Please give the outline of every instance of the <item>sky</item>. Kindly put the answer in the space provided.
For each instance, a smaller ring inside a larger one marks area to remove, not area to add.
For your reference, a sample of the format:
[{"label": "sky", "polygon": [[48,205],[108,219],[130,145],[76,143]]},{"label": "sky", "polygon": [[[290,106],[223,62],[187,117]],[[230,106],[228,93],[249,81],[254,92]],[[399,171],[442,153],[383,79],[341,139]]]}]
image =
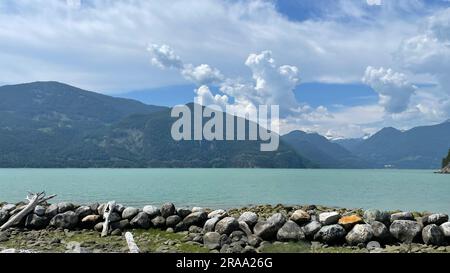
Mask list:
[{"label": "sky", "polygon": [[450,1],[444,0],[213,0],[1,0],[0,8],[0,85],[49,80],[63,82],[82,88],[110,95],[135,98],[147,103],[171,106],[195,100],[204,104],[211,103],[242,110],[262,104],[280,104],[281,133],[297,130],[316,132],[331,138],[354,138],[370,135],[382,128],[390,126],[403,129],[443,122],[450,117]]}]

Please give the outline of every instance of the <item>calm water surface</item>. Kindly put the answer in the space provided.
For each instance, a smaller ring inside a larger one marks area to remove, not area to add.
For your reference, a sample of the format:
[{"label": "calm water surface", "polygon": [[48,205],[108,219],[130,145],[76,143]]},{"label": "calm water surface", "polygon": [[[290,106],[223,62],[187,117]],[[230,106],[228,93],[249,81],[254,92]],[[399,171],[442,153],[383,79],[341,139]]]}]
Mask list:
[{"label": "calm water surface", "polygon": [[438,175],[429,170],[317,170],[255,169],[0,169],[0,201],[16,202],[24,199],[27,191],[45,191],[51,194],[58,194],[57,200],[71,201],[80,203],[101,202],[115,200],[126,205],[141,206],[148,204],[159,205],[169,200],[179,206],[198,206],[214,208],[227,208],[257,204],[315,204],[353,208],[371,208],[428,211],[450,213],[450,175]]}]

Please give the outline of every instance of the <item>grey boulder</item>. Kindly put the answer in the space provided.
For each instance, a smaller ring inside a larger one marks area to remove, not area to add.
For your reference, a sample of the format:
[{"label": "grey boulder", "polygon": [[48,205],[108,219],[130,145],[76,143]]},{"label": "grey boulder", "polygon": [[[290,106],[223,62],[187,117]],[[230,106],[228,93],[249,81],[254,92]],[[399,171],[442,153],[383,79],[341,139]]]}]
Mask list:
[{"label": "grey boulder", "polygon": [[306,237],[311,238],[322,228],[322,224],[320,222],[316,221],[313,221],[303,227],[303,231]]},{"label": "grey boulder", "polygon": [[341,216],[338,212],[326,212],[319,214],[319,222],[323,225],[330,225],[337,224]]},{"label": "grey boulder", "polygon": [[39,206],[36,206],[34,210],[34,214],[38,215],[39,216],[45,216],[46,209],[42,206],[38,205]]},{"label": "grey boulder", "polygon": [[444,234],[441,228],[434,224],[433,224],[426,226],[422,231],[422,237],[425,244],[432,245],[440,246],[445,244],[446,239]]},{"label": "grey boulder", "polygon": [[48,224],[49,222],[47,217],[43,216],[39,216],[35,214],[29,214],[26,218],[25,223],[25,227],[32,229],[41,229],[45,228]]},{"label": "grey boulder", "polygon": [[144,212],[139,212],[130,222],[131,226],[137,228],[148,229],[150,226],[150,220],[148,214],[147,214]]},{"label": "grey boulder", "polygon": [[166,218],[166,226],[168,227],[172,227],[172,228],[176,226],[176,225],[182,221],[181,217],[177,215],[172,215]]},{"label": "grey boulder", "polygon": [[370,209],[365,211],[363,217],[365,222],[369,224],[370,224],[375,221],[381,222],[385,224],[389,224],[390,222],[390,214],[387,212],[374,209]]},{"label": "grey boulder", "polygon": [[189,227],[193,225],[200,226],[202,227],[206,221],[207,219],[207,213],[203,211],[198,211],[190,214],[183,219],[183,222],[185,226]]},{"label": "grey boulder", "polygon": [[228,215],[226,211],[222,209],[217,209],[219,210],[215,210],[209,213],[208,216],[209,219],[217,217],[217,218],[221,219],[227,217]]},{"label": "grey boulder", "polygon": [[160,215],[160,209],[155,206],[150,205],[143,207],[143,212],[147,213],[150,218],[153,218]]},{"label": "grey boulder", "polygon": [[254,228],[254,234],[265,240],[270,240],[275,238],[279,229],[283,226],[286,221],[286,218],[280,213],[276,213],[270,217],[265,221],[261,221],[256,224]]},{"label": "grey boulder", "polygon": [[211,250],[216,249],[220,249],[221,243],[221,236],[219,233],[215,232],[207,232],[203,237],[203,242],[204,246]]},{"label": "grey boulder", "polygon": [[346,240],[349,245],[354,245],[363,244],[369,242],[373,237],[373,230],[371,225],[367,224],[358,224],[353,227],[353,228],[346,236]]},{"label": "grey boulder", "polygon": [[62,213],[73,210],[75,206],[74,205],[74,204],[67,202],[62,202],[57,204],[58,209],[58,213]]},{"label": "grey boulder", "polygon": [[422,230],[422,226],[417,222],[408,220],[396,220],[391,224],[390,229],[390,233],[397,239],[405,243],[410,243],[419,235]]},{"label": "grey boulder", "polygon": [[408,220],[413,221],[414,219],[414,217],[412,213],[410,212],[398,212],[400,213],[396,213],[392,214],[390,218],[391,222],[393,222],[397,220]]},{"label": "grey boulder", "polygon": [[248,211],[243,213],[242,213],[238,219],[239,222],[244,221],[242,222],[246,222],[249,227],[252,228],[258,221],[258,216],[257,214],[253,212]]},{"label": "grey boulder", "polygon": [[66,229],[70,229],[75,228],[77,224],[79,219],[75,212],[71,211],[67,211],[67,212],[60,214],[58,214],[51,219],[50,221],[50,225],[54,227]]},{"label": "grey boulder", "polygon": [[75,212],[79,218],[80,219],[82,219],[87,216],[92,214],[92,211],[90,207],[88,206],[81,206],[75,210]]},{"label": "grey boulder", "polygon": [[321,241],[328,244],[332,244],[341,242],[345,237],[346,233],[345,229],[341,226],[337,224],[334,225],[324,226],[315,234],[314,239],[315,240]]},{"label": "grey boulder", "polygon": [[216,223],[215,228],[215,232],[216,232],[220,234],[230,234],[234,231],[239,230],[239,222],[233,217],[226,217]]},{"label": "grey boulder", "polygon": [[377,221],[373,221],[371,225],[373,233],[373,237],[379,241],[382,242],[386,242],[389,238],[390,240],[391,236],[388,229],[384,223]]},{"label": "grey boulder", "polygon": [[176,209],[174,204],[172,203],[167,203],[163,204],[160,210],[161,214],[162,217],[166,218],[170,216],[175,214],[176,213]]},{"label": "grey boulder", "polygon": [[447,222],[449,218],[447,214],[432,214],[422,218],[422,222],[424,226],[431,225],[431,224],[440,225]]},{"label": "grey boulder", "polygon": [[151,222],[153,226],[153,227],[161,229],[165,227],[166,223],[166,219],[165,218],[161,216],[159,216],[155,217],[155,218],[151,220]]},{"label": "grey boulder", "polygon": [[448,238],[450,238],[450,222],[445,222],[447,223],[443,223],[440,227],[443,232],[444,236]]},{"label": "grey boulder", "polygon": [[205,222],[204,227],[203,227],[206,232],[211,232],[215,230],[215,226],[220,219],[217,217],[209,219]]},{"label": "grey boulder", "polygon": [[139,213],[139,209],[132,207],[128,207],[124,209],[122,213],[122,218],[124,219],[128,219],[130,220],[134,218]]},{"label": "grey boulder", "polygon": [[305,235],[300,226],[293,221],[289,220],[278,230],[277,235],[277,240],[280,241],[286,242],[287,241],[297,241],[305,239]]}]

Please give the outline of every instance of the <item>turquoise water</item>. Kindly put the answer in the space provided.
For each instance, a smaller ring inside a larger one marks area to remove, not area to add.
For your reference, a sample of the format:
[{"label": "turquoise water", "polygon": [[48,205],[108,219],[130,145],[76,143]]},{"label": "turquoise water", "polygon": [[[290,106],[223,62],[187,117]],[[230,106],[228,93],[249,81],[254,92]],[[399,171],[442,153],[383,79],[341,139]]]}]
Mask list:
[{"label": "turquoise water", "polygon": [[353,208],[370,208],[412,210],[450,213],[450,175],[438,175],[429,170],[311,170],[261,169],[0,169],[0,201],[16,202],[24,199],[27,191],[46,191],[50,194],[58,194],[57,200],[71,201],[81,203],[115,200],[126,205],[141,206],[148,204],[159,205],[169,200],[179,206],[198,206],[214,208],[227,208],[257,204],[315,204]]}]

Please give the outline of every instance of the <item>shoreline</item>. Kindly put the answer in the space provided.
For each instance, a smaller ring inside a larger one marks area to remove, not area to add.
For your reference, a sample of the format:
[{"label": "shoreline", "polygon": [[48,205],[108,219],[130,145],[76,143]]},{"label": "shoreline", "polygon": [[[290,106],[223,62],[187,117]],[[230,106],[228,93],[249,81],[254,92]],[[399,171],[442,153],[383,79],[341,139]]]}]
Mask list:
[{"label": "shoreline", "polygon": [[[191,209],[177,208],[171,202],[158,207],[149,205],[142,208],[127,207],[114,203],[109,223],[108,236],[101,238],[100,233],[104,226],[104,211],[107,204],[94,203],[87,205],[81,205],[65,202],[38,206],[18,225],[0,233],[0,251],[61,252],[127,252],[123,234],[128,231],[135,235],[137,244],[146,252],[209,252],[232,253],[289,252],[376,252],[450,252],[450,224],[447,214],[351,209],[310,205],[287,206],[281,205],[261,205],[223,210],[215,210],[196,207]],[[0,226],[21,210],[22,203],[16,204],[1,204],[0,209]]]}]

